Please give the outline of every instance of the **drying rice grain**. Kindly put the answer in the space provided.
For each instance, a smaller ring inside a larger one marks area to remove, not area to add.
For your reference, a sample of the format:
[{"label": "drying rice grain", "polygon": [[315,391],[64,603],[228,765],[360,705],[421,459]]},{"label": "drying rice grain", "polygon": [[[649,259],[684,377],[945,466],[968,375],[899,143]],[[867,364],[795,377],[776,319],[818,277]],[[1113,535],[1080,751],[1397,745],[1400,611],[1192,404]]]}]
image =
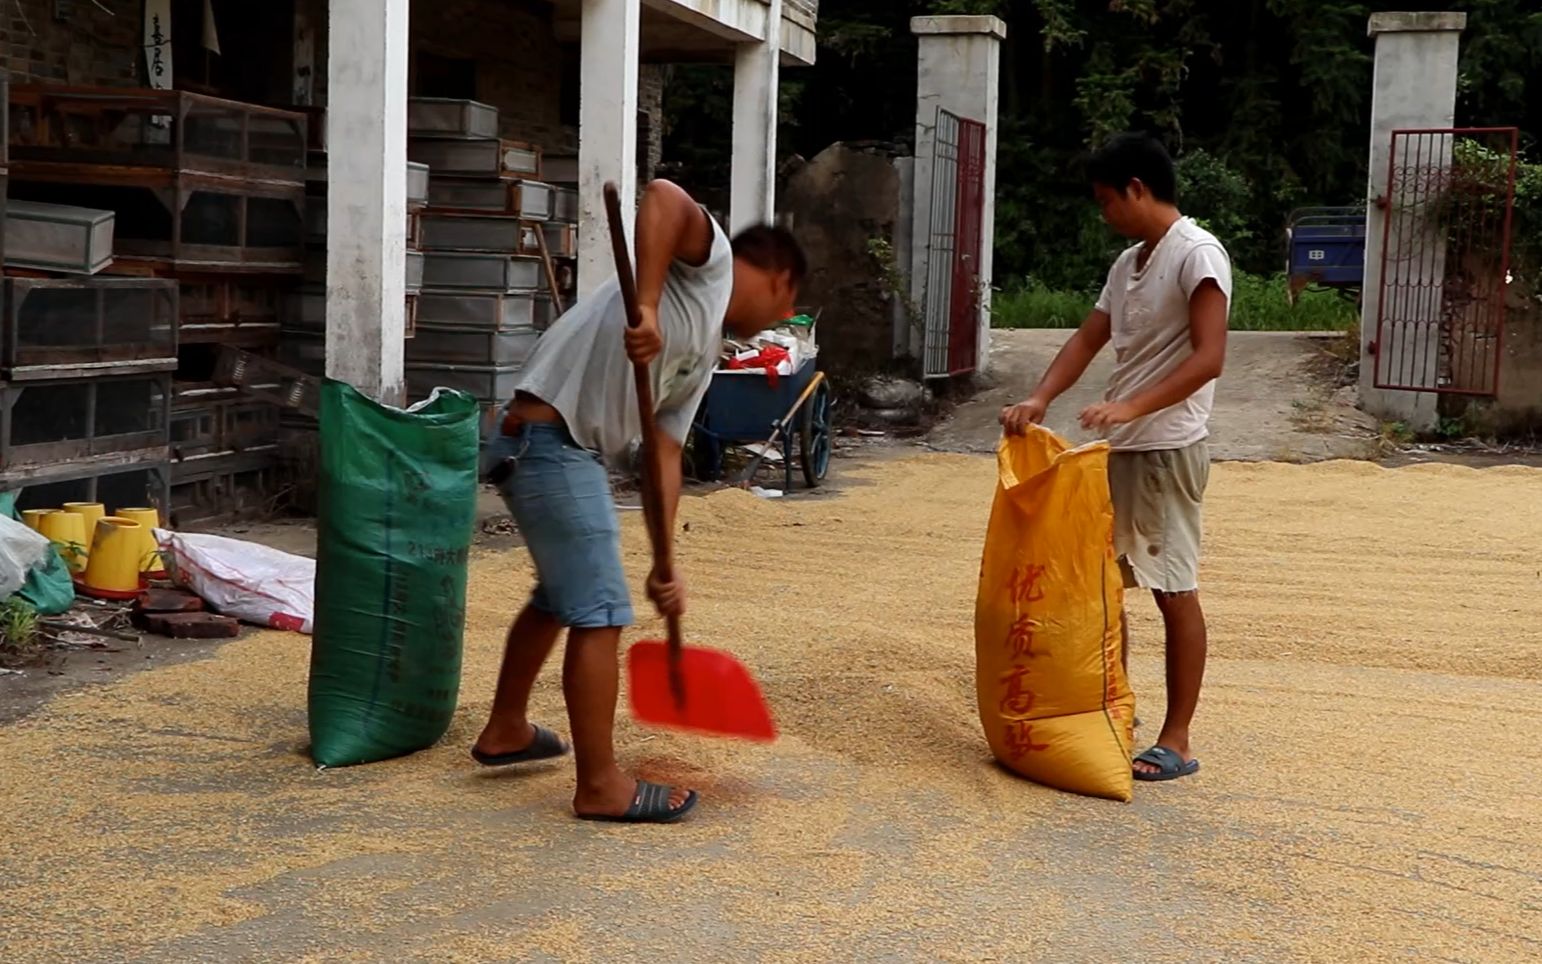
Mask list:
[{"label": "drying rice grain", "polygon": [[[770,502],[732,491],[683,503],[679,557],[690,594],[687,636],[745,657],[764,683],[784,731],[782,742],[765,748],[645,732],[622,718],[617,739],[626,765],[703,788],[700,814],[676,828],[596,827],[570,819],[571,763],[506,773],[476,771],[465,755],[486,714],[505,628],[531,577],[523,553],[480,555],[471,568],[463,706],[442,745],[401,761],[317,774],[304,754],[307,639],[263,632],[228,646],[207,662],[167,667],[57,699],[0,738],[1,960],[569,960],[1104,959],[1138,952],[1142,960],[1207,958],[1369,960],[1409,957],[1496,961],[1537,958],[1542,832],[1534,814],[1542,783],[1524,748],[1542,720],[1542,581],[1533,548],[1542,542],[1542,472],[1438,467],[1388,471],[1360,464],[1219,466],[1212,479],[1203,580],[1214,658],[1195,738],[1206,768],[1193,781],[1140,789],[1132,807],[1052,793],[991,766],[973,706],[972,601],[994,472],[989,459],[930,456],[864,467],[840,498]],[[1150,738],[1160,714],[1159,627],[1149,600],[1132,599],[1136,681]],[[564,720],[555,664],[535,693],[534,716],[556,726]],[[640,581],[648,555],[640,518],[625,516],[627,569]]]}]

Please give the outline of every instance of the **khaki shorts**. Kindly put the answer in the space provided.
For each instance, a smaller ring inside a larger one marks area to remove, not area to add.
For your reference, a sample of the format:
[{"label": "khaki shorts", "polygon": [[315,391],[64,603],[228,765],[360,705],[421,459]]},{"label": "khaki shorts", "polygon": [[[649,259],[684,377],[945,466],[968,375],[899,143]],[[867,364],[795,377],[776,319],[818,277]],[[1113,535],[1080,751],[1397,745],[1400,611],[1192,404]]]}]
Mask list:
[{"label": "khaki shorts", "polygon": [[1203,440],[1181,449],[1110,453],[1109,482],[1114,512],[1114,541],[1126,588],[1141,588],[1166,593],[1197,591],[1202,525],[1202,503],[1209,476],[1210,463],[1207,443]]}]

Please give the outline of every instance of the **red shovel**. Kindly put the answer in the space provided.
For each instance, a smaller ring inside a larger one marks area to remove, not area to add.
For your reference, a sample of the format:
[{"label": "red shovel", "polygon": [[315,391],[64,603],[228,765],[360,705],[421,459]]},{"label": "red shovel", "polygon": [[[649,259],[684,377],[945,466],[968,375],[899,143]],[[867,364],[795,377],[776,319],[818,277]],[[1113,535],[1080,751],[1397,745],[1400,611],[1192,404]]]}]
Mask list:
[{"label": "red shovel", "polygon": [[[630,648],[627,660],[629,694],[633,716],[641,722],[661,727],[767,742],[776,739],[776,729],[761,689],[747,668],[730,654],[716,650],[684,646],[679,617],[667,618],[668,641],[640,641]],[[656,571],[667,577],[672,575],[672,533],[658,529],[663,516],[660,500],[661,475],[651,382],[647,365],[633,365],[641,421],[644,474],[642,494]],[[629,325],[634,328],[640,322],[635,281],[621,214],[619,192],[614,182],[605,184],[604,195],[616,270]]]}]

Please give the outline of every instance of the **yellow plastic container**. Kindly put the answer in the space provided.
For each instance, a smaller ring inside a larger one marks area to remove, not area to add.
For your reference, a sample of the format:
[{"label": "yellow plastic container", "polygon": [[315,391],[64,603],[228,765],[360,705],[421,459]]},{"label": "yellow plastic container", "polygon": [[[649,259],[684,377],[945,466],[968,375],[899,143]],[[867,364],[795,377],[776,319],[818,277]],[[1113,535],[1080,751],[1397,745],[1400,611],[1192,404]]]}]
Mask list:
[{"label": "yellow plastic container", "polygon": [[160,527],[158,510],[152,507],[136,507],[132,508],[119,508],[114,515],[139,523],[142,531],[140,558],[141,571],[151,578],[162,578],[166,575],[163,561],[159,555],[159,547],[154,535],[154,530]]},{"label": "yellow plastic container", "polygon": [[130,598],[140,591],[141,556],[144,529],[138,522],[117,516],[105,516],[97,524],[84,578],[84,590],[91,595],[106,598]]},{"label": "yellow plastic container", "polygon": [[31,509],[23,510],[22,514],[24,523],[33,530],[41,532],[42,517],[50,513],[58,512],[61,510],[54,508],[48,509]]},{"label": "yellow plastic container", "polygon": [[40,533],[55,543],[72,573],[82,573],[86,567],[88,556],[85,516],[75,512],[58,511],[45,514],[40,518]]},{"label": "yellow plastic container", "polygon": [[92,544],[96,523],[106,515],[105,507],[102,503],[88,502],[63,503],[63,511],[81,515],[85,521],[85,542],[88,547]]}]

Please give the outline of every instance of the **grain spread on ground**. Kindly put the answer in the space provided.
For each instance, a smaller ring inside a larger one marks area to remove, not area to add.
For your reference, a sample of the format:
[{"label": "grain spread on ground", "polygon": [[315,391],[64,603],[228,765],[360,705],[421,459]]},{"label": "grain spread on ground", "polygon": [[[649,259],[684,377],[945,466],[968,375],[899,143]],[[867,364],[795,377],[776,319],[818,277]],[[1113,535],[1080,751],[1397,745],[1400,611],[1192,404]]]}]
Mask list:
[{"label": "grain spread on ground", "polygon": [[[1139,788],[1130,806],[1035,787],[991,765],[974,707],[972,604],[995,467],[988,458],[930,456],[842,467],[852,482],[839,496],[769,503],[735,491],[685,500],[679,556],[691,593],[688,636],[733,650],[755,668],[778,714],[784,738],[768,748],[619,728],[623,759],[654,778],[688,781],[705,793],[699,814],[681,827],[597,827],[568,817],[571,763],[480,773],[465,755],[487,709],[505,625],[529,581],[524,553],[481,554],[472,563],[464,700],[449,737],[430,751],[376,766],[316,773],[304,757],[306,638],[258,633],[201,662],[168,667],[62,697],[0,734],[1,958],[7,962],[165,960],[565,960],[1107,959],[1534,960],[1542,955],[1542,774],[1529,747],[1542,722],[1542,471],[1222,464],[1212,478],[1204,577],[1213,659],[1196,732],[1201,774],[1175,784]],[[1159,623],[1148,600],[1134,600],[1134,678],[1150,740],[1161,708]],[[554,665],[536,694],[535,715],[566,731]],[[640,518],[626,516],[628,570],[640,580],[648,558]]]}]

